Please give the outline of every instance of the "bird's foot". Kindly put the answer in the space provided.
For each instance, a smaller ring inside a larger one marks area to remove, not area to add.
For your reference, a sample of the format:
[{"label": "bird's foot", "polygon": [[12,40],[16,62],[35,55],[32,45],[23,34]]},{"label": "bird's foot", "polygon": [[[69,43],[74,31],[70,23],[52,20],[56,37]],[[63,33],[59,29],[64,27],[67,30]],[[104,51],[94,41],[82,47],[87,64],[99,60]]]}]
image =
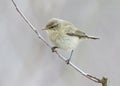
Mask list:
[{"label": "bird's foot", "polygon": [[67,58],[65,62],[67,63],[65,64],[69,64],[69,63],[71,59],[72,58],[68,58],[68,60]]},{"label": "bird's foot", "polygon": [[72,57],[73,51],[72,49],[70,56],[66,61],[66,62],[68,65]]},{"label": "bird's foot", "polygon": [[55,46],[51,48],[52,52],[56,52],[56,48],[59,48]]}]

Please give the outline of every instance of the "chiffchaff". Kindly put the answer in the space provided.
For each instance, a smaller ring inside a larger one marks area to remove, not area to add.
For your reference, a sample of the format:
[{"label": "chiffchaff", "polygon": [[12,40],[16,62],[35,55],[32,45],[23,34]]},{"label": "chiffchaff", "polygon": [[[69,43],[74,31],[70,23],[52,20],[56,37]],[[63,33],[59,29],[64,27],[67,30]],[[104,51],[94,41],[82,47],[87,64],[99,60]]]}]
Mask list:
[{"label": "chiffchaff", "polygon": [[[53,18],[51,19],[50,19],[47,25],[46,25],[44,30],[48,30],[47,31],[49,35],[49,37],[51,41],[54,45],[54,47],[52,49],[53,53],[54,52],[56,48],[60,48],[66,50],[72,50],[71,54],[72,55],[73,50],[75,49],[81,39],[100,39],[92,36],[89,36],[85,34],[85,33],[81,31],[77,28],[71,23],[67,21],[61,19]],[[68,60],[69,63],[70,58],[71,60],[71,55],[70,57]]]}]

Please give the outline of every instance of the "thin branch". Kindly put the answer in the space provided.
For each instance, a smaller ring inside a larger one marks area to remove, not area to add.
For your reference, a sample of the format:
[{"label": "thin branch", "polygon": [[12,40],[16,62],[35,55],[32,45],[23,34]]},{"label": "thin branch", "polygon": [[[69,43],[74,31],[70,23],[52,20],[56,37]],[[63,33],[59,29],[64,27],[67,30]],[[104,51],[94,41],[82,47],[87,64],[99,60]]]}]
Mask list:
[{"label": "thin branch", "polygon": [[[103,77],[104,78],[100,79],[91,75],[87,73],[86,73],[79,68],[71,62],[69,62],[69,65],[75,69],[77,71],[87,78],[97,83],[101,83],[102,85],[103,86],[107,86],[107,78]],[[37,35],[39,39],[40,39],[50,48],[52,48],[47,42],[41,35],[39,32],[31,23],[24,15],[18,7],[14,1],[15,0],[12,0],[12,2],[14,5],[17,11],[20,15],[30,27]],[[64,61],[66,62],[66,58],[63,56],[56,50],[55,52],[58,56],[60,58]]]},{"label": "thin branch", "polygon": [[31,23],[24,15],[21,11],[17,6],[15,2],[13,1],[15,0],[12,0],[13,3],[17,11],[20,15],[30,27],[37,35],[47,46],[51,48],[51,47],[40,34],[39,32]]}]

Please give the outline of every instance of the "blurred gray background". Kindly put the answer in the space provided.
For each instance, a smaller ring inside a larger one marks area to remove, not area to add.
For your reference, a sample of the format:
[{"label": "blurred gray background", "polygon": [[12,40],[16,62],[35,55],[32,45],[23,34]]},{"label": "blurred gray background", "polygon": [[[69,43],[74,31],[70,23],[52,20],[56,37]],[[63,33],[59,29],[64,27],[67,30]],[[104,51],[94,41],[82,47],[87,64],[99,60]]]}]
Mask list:
[{"label": "blurred gray background", "polygon": [[[108,86],[120,86],[120,66],[119,68],[120,62],[120,5],[120,0],[15,0],[16,4],[17,4],[24,14],[32,23],[36,28],[38,28],[43,37],[52,45],[48,38],[48,36],[45,32],[41,30],[45,25],[49,19],[54,17],[59,18],[70,21],[78,27],[83,31],[90,35],[93,35],[100,38],[100,40],[85,40],[81,42],[75,51],[73,55],[72,62],[80,68],[89,73],[101,78],[104,76],[108,77],[109,81],[108,82]],[[31,29],[25,22],[17,12],[11,1],[12,0],[0,0],[0,86],[100,86],[100,84],[97,84],[87,79],[78,72],[66,64],[54,54],[51,51],[40,39],[38,39],[36,35]],[[62,50],[58,50],[66,56],[69,56],[69,53]]]}]

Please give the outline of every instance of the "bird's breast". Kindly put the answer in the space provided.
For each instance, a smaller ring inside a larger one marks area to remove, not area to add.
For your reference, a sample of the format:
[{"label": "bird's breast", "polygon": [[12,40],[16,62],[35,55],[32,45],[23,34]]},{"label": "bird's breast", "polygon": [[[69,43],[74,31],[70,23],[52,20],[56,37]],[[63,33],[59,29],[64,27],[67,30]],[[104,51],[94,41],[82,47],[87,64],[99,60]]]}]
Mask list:
[{"label": "bird's breast", "polygon": [[65,50],[73,49],[77,47],[75,46],[77,46],[79,42],[79,38],[78,37],[70,36],[69,36],[65,34],[56,33],[52,33],[51,35],[50,33],[50,38],[53,44],[56,46]]}]

